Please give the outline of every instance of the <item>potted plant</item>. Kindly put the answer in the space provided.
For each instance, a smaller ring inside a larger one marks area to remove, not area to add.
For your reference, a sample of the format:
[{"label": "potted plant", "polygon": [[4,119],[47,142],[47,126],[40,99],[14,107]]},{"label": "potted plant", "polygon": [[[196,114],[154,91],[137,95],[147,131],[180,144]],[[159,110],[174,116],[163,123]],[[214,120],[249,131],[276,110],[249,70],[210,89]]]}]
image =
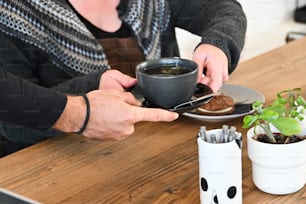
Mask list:
[{"label": "potted plant", "polygon": [[263,102],[258,101],[254,102],[252,106],[254,111],[253,114],[243,117],[243,128],[250,128],[247,133],[248,156],[252,162],[252,173],[254,184],[261,190],[267,193],[281,195],[295,192],[303,188],[306,182],[306,141],[305,137],[306,131],[306,121],[304,113],[306,106],[306,100],[301,96],[302,91],[299,87],[294,89],[284,90],[276,94],[276,98],[271,105],[265,107]]}]

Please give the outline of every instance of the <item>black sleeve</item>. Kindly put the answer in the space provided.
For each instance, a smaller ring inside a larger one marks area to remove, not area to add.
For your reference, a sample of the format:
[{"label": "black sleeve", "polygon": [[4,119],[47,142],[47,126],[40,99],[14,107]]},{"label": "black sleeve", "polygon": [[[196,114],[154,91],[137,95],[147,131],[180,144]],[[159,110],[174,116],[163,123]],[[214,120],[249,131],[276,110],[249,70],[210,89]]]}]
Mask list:
[{"label": "black sleeve", "polygon": [[52,127],[64,109],[67,101],[66,95],[60,93],[50,89],[44,88],[29,82],[23,80],[7,72],[3,69],[0,69],[0,120],[3,121],[9,122],[28,127],[41,130],[46,130]]},{"label": "black sleeve", "polygon": [[99,88],[100,79],[103,72],[107,71],[106,70],[103,70],[91,73],[90,73],[86,75],[78,77],[75,77],[65,82],[59,84],[51,88],[57,91],[58,91],[69,94],[84,94],[88,92]]},{"label": "black sleeve", "polygon": [[[42,49],[14,37],[4,34],[0,32],[0,69],[4,69],[10,73],[21,78],[44,87],[45,87],[68,94],[82,94],[93,90],[98,89],[101,75],[105,70],[103,70],[84,75],[73,71],[68,68],[60,67],[54,64],[51,56],[46,53]],[[70,73],[69,74],[64,70],[69,69]]]},{"label": "black sleeve", "polygon": [[235,0],[168,0],[170,4],[171,14],[173,22],[175,26],[187,30],[192,33],[202,37],[200,44],[202,43],[215,45],[225,52],[228,58],[229,64],[229,71],[232,72],[239,62],[240,54],[244,44],[247,23],[245,14],[240,4]]}]

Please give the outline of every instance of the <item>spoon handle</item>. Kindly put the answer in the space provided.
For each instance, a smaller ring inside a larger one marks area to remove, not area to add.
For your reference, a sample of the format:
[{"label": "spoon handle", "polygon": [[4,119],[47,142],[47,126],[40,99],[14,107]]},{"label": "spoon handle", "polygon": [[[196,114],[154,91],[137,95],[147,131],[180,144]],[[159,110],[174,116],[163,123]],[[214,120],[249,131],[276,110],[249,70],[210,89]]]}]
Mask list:
[{"label": "spoon handle", "polygon": [[198,98],[197,99],[182,103],[178,105],[173,108],[174,110],[179,108],[186,107],[190,106],[201,105],[208,102],[212,99],[212,97],[216,95],[217,94],[213,93],[211,94],[207,94],[209,95],[202,96]]}]

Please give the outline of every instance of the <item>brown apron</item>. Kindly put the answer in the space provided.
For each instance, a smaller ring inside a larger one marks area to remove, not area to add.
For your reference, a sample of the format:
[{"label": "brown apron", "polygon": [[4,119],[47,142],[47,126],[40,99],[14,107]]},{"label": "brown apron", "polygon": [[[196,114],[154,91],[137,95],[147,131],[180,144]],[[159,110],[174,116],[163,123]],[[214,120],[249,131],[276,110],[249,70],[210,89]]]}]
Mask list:
[{"label": "brown apron", "polygon": [[99,42],[102,46],[107,57],[109,65],[110,65],[112,69],[115,69],[120,71],[130,76],[135,77],[135,69],[137,65],[145,59],[143,53],[140,48],[136,41],[134,37],[129,37],[127,38],[110,38],[100,39],[98,40]]}]

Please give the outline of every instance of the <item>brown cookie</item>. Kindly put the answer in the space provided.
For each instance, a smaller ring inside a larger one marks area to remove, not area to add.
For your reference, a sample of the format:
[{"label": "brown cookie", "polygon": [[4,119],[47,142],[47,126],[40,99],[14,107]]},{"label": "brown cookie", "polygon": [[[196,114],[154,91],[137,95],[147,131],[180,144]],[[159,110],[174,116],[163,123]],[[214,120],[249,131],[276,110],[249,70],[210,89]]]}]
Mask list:
[{"label": "brown cookie", "polygon": [[216,95],[218,96],[214,96],[212,100],[208,103],[205,104],[198,108],[198,110],[201,114],[208,115],[223,115],[231,113],[234,111],[234,101],[232,97],[224,95]]}]

